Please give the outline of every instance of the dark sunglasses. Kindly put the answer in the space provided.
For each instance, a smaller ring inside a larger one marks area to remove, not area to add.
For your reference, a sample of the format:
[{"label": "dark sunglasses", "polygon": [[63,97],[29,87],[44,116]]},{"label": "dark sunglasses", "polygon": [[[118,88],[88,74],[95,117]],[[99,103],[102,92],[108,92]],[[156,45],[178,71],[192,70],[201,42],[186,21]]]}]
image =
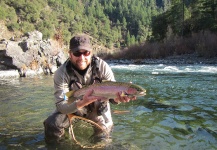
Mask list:
[{"label": "dark sunglasses", "polygon": [[81,55],[88,56],[90,55],[90,51],[81,52],[77,51],[72,53],[74,54],[73,55],[77,57],[80,57]]}]

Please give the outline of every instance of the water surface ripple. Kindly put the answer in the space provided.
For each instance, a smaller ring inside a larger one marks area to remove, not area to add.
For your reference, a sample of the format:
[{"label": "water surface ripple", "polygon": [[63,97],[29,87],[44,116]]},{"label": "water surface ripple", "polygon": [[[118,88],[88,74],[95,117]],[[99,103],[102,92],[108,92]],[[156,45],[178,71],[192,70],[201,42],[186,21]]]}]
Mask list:
[{"label": "water surface ripple", "polygon": [[[130,82],[143,86],[147,91],[146,97],[138,97],[137,101],[118,105],[112,105],[112,110],[129,110],[131,113],[121,114],[113,114],[113,118],[115,126],[112,136],[113,143],[104,149],[117,149],[166,150],[190,150],[217,149],[217,128],[216,123],[217,119],[217,66],[207,65],[128,65],[110,64],[115,75],[117,81]],[[24,78],[8,78],[0,79],[0,112],[0,150],[13,149],[50,149],[44,142],[43,127],[43,121],[54,109],[53,86],[53,76],[36,76]],[[80,149],[68,140],[61,144],[54,149]]]}]

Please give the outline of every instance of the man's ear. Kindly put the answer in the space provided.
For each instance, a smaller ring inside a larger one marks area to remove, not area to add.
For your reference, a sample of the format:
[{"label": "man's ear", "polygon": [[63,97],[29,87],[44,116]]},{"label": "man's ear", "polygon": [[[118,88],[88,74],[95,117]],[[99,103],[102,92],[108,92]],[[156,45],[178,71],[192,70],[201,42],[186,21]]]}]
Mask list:
[{"label": "man's ear", "polygon": [[72,54],[70,50],[68,51],[68,55],[71,59],[72,55],[71,57]]}]

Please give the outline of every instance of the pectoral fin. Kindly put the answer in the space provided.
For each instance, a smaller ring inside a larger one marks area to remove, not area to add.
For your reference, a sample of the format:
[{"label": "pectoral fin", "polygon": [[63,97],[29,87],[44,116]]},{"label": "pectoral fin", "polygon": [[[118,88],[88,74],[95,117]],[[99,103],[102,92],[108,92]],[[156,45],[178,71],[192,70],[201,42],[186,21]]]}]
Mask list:
[{"label": "pectoral fin", "polygon": [[126,96],[125,92],[123,91],[122,90],[120,95],[121,97]]}]

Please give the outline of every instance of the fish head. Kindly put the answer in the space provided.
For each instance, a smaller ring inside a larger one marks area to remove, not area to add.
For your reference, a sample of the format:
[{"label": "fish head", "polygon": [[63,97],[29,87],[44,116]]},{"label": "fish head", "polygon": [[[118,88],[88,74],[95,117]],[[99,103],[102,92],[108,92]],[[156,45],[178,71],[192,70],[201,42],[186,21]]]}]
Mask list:
[{"label": "fish head", "polygon": [[138,85],[133,84],[131,85],[130,86],[127,91],[126,93],[127,95],[138,96],[145,96],[146,94],[146,90],[142,87]]}]

